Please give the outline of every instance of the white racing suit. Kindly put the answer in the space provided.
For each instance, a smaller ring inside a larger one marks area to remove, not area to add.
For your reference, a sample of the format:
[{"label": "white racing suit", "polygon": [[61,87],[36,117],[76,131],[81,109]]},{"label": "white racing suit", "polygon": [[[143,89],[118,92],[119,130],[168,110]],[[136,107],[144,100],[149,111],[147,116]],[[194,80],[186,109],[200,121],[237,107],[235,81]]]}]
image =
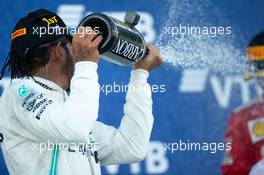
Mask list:
[{"label": "white racing suit", "polygon": [[131,74],[129,86],[134,87],[127,92],[124,108],[124,116],[118,129],[104,124],[97,121],[99,104],[99,88],[97,70],[97,64],[89,61],[75,63],[75,70],[70,87],[71,91],[69,95],[55,83],[39,77],[16,79],[12,80],[9,86],[0,99],[1,120],[0,121],[0,134],[2,142],[1,147],[8,170],[11,175],[96,175],[100,174],[100,165],[128,163],[136,162],[142,160],[145,156],[147,149],[153,124],[152,103],[150,86],[147,84],[148,72],[143,70],[133,70]]},{"label": "white racing suit", "polygon": [[249,174],[250,175],[263,175],[264,173],[264,159],[262,159],[262,160],[257,163],[257,164],[253,166]]}]

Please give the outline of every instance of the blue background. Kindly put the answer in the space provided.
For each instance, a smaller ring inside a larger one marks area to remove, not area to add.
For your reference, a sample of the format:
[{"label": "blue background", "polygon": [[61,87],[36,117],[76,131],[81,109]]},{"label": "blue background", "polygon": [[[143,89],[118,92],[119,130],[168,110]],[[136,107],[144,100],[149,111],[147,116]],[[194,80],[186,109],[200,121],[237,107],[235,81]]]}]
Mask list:
[{"label": "blue background", "polygon": [[[184,92],[179,89],[184,77],[182,72],[189,71],[178,67],[176,68],[168,64],[164,64],[162,67],[152,72],[149,80],[150,84],[165,85],[166,93],[153,93],[155,122],[151,138],[152,143],[160,143],[164,146],[164,143],[184,141],[197,142],[223,142],[223,137],[229,113],[236,107],[243,103],[242,97],[241,84],[235,82],[235,79],[241,75],[237,74],[224,74],[210,73],[206,74],[203,91],[197,92]],[[81,4],[86,9],[83,11],[104,12],[141,11],[151,14],[154,21],[154,27],[156,34],[154,41],[161,32],[162,28],[162,20],[169,13],[166,9],[166,2],[162,1],[156,1],[142,0],[138,1],[118,0],[110,0],[90,1],[78,0],[74,1],[68,0],[40,0],[36,1],[30,0],[13,0],[11,1],[2,1],[0,8],[0,63],[2,65],[10,46],[10,36],[16,21],[30,11],[40,8],[46,8],[57,13],[59,5],[66,4]],[[247,43],[257,33],[264,29],[264,14],[263,10],[264,4],[263,0],[211,0],[210,2],[213,6],[203,9],[208,16],[205,16],[214,24],[231,25],[235,36],[240,36],[235,41],[236,46],[244,53]],[[176,151],[173,154],[169,150],[165,155],[168,167],[161,171],[160,174],[203,175],[220,175],[220,166],[223,152],[219,151],[215,154],[205,151]],[[125,101],[125,93],[111,93],[107,96],[102,92],[100,100],[100,120],[106,123],[118,127],[120,121],[123,114],[123,105]],[[101,84],[113,84],[113,82],[124,84],[128,83],[130,69],[113,65],[102,60],[100,62],[99,75]],[[220,81],[220,88],[224,88],[227,79],[234,80],[228,104],[223,106],[219,102],[219,96],[217,96],[211,82],[212,77]],[[134,174],[128,165],[122,165],[117,172],[117,174]],[[145,161],[140,163],[140,168],[137,174],[147,174],[149,168]],[[225,20],[216,19],[209,14],[216,9],[224,15]],[[0,162],[0,175],[4,175],[8,174],[4,165],[3,158]],[[255,84],[250,84],[250,100],[256,95]],[[188,23],[193,17],[186,15],[183,22]],[[103,174],[112,174],[106,168],[102,168]],[[198,4],[208,1],[197,0]],[[181,0],[177,0],[177,3],[181,3]],[[156,167],[160,166],[157,161]]]}]

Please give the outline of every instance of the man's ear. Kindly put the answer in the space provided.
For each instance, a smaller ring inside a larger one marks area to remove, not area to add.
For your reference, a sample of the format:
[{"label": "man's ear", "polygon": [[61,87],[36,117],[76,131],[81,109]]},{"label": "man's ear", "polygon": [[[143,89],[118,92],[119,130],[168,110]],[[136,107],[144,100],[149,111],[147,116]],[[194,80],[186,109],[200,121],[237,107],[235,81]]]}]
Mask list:
[{"label": "man's ear", "polygon": [[53,61],[57,61],[55,62],[63,60],[63,48],[61,47],[61,43],[60,42],[58,43],[54,46],[51,48],[51,56],[53,57]]}]

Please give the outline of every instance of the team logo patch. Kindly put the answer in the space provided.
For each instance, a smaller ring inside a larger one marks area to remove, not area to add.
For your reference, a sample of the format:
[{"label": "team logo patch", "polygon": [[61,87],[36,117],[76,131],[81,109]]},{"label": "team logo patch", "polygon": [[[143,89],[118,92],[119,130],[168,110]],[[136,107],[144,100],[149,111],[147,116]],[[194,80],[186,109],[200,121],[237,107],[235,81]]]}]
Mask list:
[{"label": "team logo patch", "polygon": [[255,123],[253,127],[253,131],[256,135],[257,136],[264,136],[264,123]]},{"label": "team logo patch", "polygon": [[20,36],[26,35],[26,28],[21,28],[23,29],[16,30],[16,31],[12,33],[12,40]]},{"label": "team logo patch", "polygon": [[253,143],[255,143],[261,140],[264,140],[264,118],[259,118],[254,120],[248,121],[248,128],[251,139]]},{"label": "team logo patch", "polygon": [[18,92],[21,97],[23,97],[27,96],[30,92],[30,90],[24,85],[23,85],[19,87]]}]

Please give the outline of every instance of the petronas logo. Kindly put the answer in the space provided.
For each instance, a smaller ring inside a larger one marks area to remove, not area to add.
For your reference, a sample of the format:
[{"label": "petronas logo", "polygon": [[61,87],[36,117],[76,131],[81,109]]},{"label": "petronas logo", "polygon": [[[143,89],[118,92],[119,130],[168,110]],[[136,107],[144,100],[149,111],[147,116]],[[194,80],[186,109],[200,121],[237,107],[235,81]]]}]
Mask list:
[{"label": "petronas logo", "polygon": [[25,85],[21,85],[23,86],[19,87],[18,92],[21,97],[23,97],[27,96],[30,92],[30,91]]}]

